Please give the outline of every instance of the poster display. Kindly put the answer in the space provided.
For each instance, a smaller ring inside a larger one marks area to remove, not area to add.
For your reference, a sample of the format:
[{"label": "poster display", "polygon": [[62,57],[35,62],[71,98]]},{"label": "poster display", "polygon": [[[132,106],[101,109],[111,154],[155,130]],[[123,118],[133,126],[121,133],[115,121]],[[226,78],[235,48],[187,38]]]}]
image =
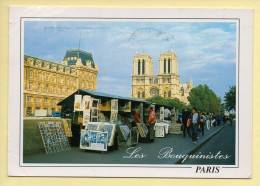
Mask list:
[{"label": "poster display", "polygon": [[74,104],[74,111],[80,111],[82,110],[81,106],[82,107],[81,103],[82,101],[82,95],[75,95]]},{"label": "poster display", "polygon": [[165,137],[165,127],[163,126],[155,126],[155,137]]},{"label": "poster display", "polygon": [[71,149],[66,135],[65,131],[61,122],[47,121],[49,122],[39,122],[38,124],[42,139],[46,154],[50,154],[63,151],[69,150]]},{"label": "poster display", "polygon": [[87,130],[92,130],[96,131],[107,132],[108,134],[107,133],[108,138],[107,143],[108,141],[108,146],[112,146],[114,143],[114,138],[116,130],[115,129],[116,125],[115,124],[111,124],[103,122],[91,122],[87,124],[85,128]]},{"label": "poster display", "polygon": [[80,145],[80,149],[92,150],[103,151],[107,151],[107,139],[108,135],[107,132],[94,131],[88,130],[82,130],[81,132]]},{"label": "poster display", "polygon": [[129,102],[126,102],[126,106],[124,110],[124,112],[131,112],[131,101],[127,101]]},{"label": "poster display", "polygon": [[112,111],[117,112],[118,112],[118,100],[116,99],[112,99],[111,102],[111,112],[114,112]]},{"label": "poster display", "polygon": [[164,119],[164,107],[160,107],[160,120],[163,121]]},{"label": "poster display", "polygon": [[92,99],[91,115],[91,122],[98,122],[98,111],[99,113],[98,107],[99,103],[99,99]]},{"label": "poster display", "polygon": [[85,111],[89,111],[90,113],[92,102],[91,96],[87,95],[84,95],[82,99],[82,110]]}]

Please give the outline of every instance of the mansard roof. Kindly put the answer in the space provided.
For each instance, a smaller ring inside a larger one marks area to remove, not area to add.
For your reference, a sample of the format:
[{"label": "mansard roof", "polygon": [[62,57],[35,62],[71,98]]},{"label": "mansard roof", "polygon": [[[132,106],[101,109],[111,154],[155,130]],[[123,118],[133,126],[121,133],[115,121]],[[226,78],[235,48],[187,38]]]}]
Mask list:
[{"label": "mansard roof", "polygon": [[67,60],[68,61],[68,65],[76,65],[77,60],[75,59],[69,59],[72,57],[80,58],[83,65],[86,66],[86,61],[91,61],[91,65],[94,69],[95,68],[95,64],[92,56],[92,53],[86,52],[79,49],[74,50],[72,49],[68,50],[67,50],[65,55],[64,60]]}]

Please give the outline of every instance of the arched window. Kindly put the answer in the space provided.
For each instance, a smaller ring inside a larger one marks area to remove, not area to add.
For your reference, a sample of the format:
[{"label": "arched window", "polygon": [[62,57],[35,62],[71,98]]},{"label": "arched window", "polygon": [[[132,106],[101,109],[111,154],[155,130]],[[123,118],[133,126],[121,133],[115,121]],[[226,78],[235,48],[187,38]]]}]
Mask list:
[{"label": "arched window", "polygon": [[144,76],[145,72],[145,60],[143,58],[142,65],[142,73]]},{"label": "arched window", "polygon": [[170,61],[172,60],[168,59],[168,73],[170,73]]},{"label": "arched window", "polygon": [[164,95],[165,98],[167,94],[167,93],[165,90]]},{"label": "arched window", "polygon": [[168,92],[168,96],[170,99],[171,95],[171,91]]},{"label": "arched window", "polygon": [[142,92],[142,98],[145,98],[145,92]]},{"label": "arched window", "polygon": [[138,92],[138,98],[140,98],[140,92]]},{"label": "arched window", "polygon": [[166,73],[166,59],[164,59],[164,73]]},{"label": "arched window", "polygon": [[141,64],[139,63],[141,63],[139,59],[138,61],[138,75],[140,75],[140,70]]}]

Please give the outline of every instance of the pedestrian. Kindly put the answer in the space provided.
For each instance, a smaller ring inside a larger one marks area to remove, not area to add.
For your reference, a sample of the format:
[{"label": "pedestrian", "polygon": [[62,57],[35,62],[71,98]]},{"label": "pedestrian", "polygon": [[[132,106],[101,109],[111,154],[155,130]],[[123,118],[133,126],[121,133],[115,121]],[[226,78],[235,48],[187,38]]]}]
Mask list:
[{"label": "pedestrian", "polygon": [[193,107],[192,112],[189,117],[189,122],[187,122],[191,124],[189,124],[191,127],[192,137],[192,141],[195,145],[197,142],[197,133],[198,127],[200,123],[200,116],[197,112],[196,108],[194,108]]},{"label": "pedestrian", "polygon": [[211,125],[212,127],[216,127],[216,120],[214,115],[212,113],[211,120]]},{"label": "pedestrian", "polygon": [[204,134],[204,126],[206,123],[206,118],[203,114],[203,112],[200,112],[200,129],[203,136]]},{"label": "pedestrian", "polygon": [[207,113],[206,118],[206,125],[208,132],[210,129],[210,117],[209,113]]},{"label": "pedestrian", "polygon": [[148,129],[148,133],[147,138],[149,142],[154,142],[155,135],[154,131],[154,127],[156,120],[155,112],[154,111],[152,107],[150,105],[149,109],[150,113],[149,118],[146,125],[147,125]]},{"label": "pedestrian", "polygon": [[171,116],[171,113],[169,109],[167,108],[165,108],[164,111],[164,119],[166,120],[170,120]]},{"label": "pedestrian", "polygon": [[140,115],[141,111],[142,110],[138,109],[134,116],[134,121],[132,123],[132,127],[135,127],[136,125],[136,123],[142,123],[144,122],[140,119]]},{"label": "pedestrian", "polygon": [[188,108],[185,108],[182,113],[182,117],[183,129],[183,138],[185,138],[186,132],[187,131],[189,137],[191,138],[190,129],[190,127],[187,127],[187,122],[189,118],[190,112],[189,113]]}]

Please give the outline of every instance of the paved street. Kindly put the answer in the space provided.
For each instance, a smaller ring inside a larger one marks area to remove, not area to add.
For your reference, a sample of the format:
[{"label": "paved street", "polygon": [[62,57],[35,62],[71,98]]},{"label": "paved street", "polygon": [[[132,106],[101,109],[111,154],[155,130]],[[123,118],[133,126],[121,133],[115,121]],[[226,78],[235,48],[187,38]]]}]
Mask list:
[{"label": "paved street", "polygon": [[[198,155],[199,154],[207,154],[210,152],[213,154],[217,154],[220,150],[222,154],[229,154],[231,158],[225,159],[220,159],[218,160],[218,164],[227,165],[234,165],[235,163],[235,124],[233,124],[232,127],[227,127],[222,130],[216,135],[206,143],[203,145],[192,154],[194,154]],[[205,164],[212,165],[216,164],[215,160],[211,159],[189,159],[183,163],[186,164]]]},{"label": "paved street", "polygon": [[[191,140],[187,135],[185,139],[180,135],[173,134],[169,134],[164,138],[156,138],[154,143],[139,143],[134,146],[129,148],[125,147],[121,147],[117,150],[102,153],[97,151],[86,151],[82,150],[77,147],[73,147],[70,151],[61,152],[53,154],[46,155],[45,153],[29,154],[24,156],[24,163],[49,163],[88,164],[176,164],[182,158],[177,155],[186,155],[196,148],[209,139],[224,127],[220,126],[211,129],[210,131],[205,131],[205,135],[200,137],[197,144],[192,144]],[[224,128],[222,133],[224,133],[221,138],[217,142],[218,137],[212,139],[207,142],[219,145],[212,148],[221,149],[221,141],[225,140],[226,145],[230,143],[230,147],[234,144],[234,139],[227,141],[228,137],[224,137],[228,133],[230,134],[235,132],[234,128]],[[187,161],[184,163],[191,164],[194,162]],[[231,138],[235,138],[233,133]],[[230,152],[234,149],[230,148]],[[207,150],[203,151],[205,154]],[[218,161],[214,163],[218,164]]]}]

